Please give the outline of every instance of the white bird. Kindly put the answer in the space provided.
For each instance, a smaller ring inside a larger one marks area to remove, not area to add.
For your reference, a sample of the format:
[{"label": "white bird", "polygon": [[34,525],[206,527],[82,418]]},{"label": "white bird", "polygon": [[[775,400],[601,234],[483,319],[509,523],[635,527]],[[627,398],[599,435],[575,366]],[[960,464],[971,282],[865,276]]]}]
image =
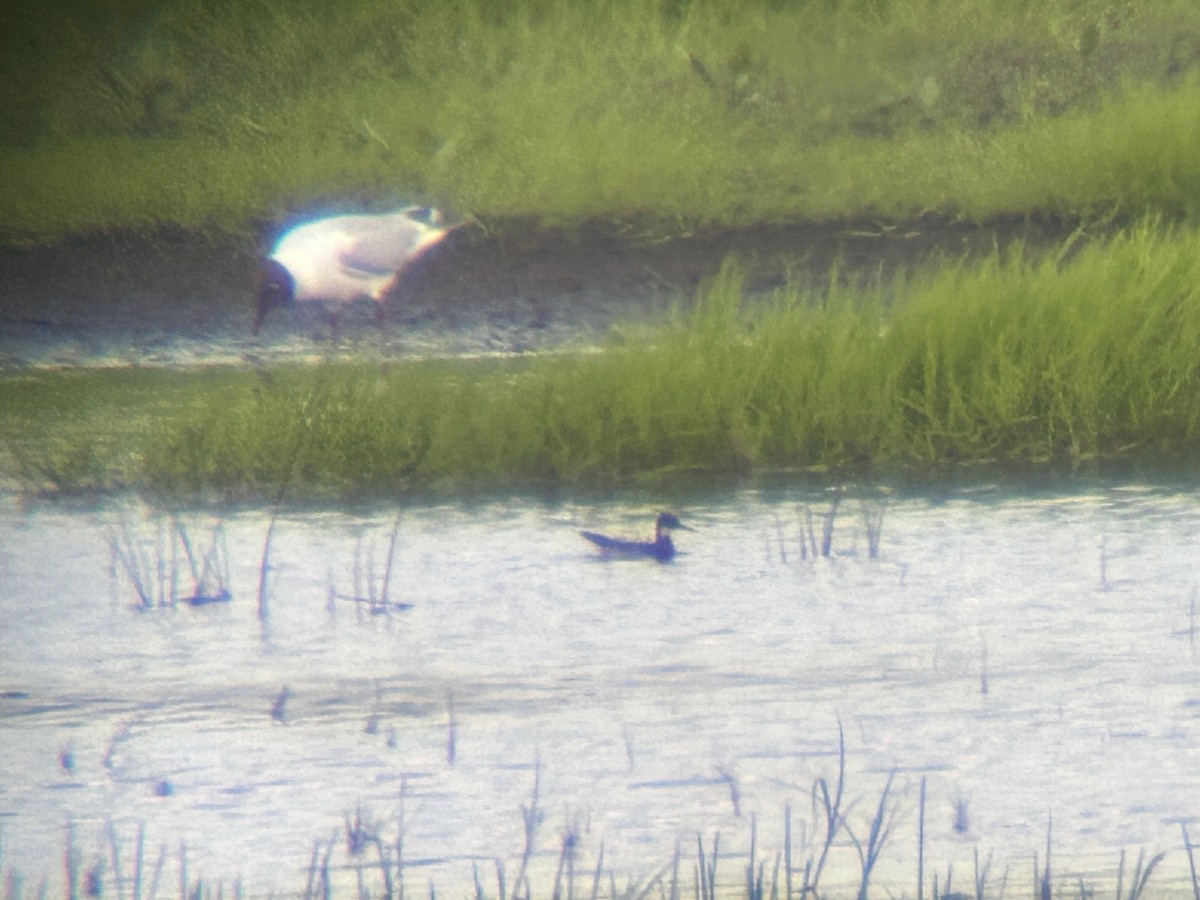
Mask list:
[{"label": "white bird", "polygon": [[385,301],[408,266],[466,221],[453,226],[444,226],[441,212],[425,207],[410,206],[391,213],[335,216],[316,220],[293,227],[279,238],[269,258],[264,261],[257,284],[257,312],[252,332],[257,334],[267,314],[275,307],[314,302],[325,308],[336,340],[339,314],[345,306],[359,299],[372,299],[376,304],[376,321],[382,326],[386,313]]}]

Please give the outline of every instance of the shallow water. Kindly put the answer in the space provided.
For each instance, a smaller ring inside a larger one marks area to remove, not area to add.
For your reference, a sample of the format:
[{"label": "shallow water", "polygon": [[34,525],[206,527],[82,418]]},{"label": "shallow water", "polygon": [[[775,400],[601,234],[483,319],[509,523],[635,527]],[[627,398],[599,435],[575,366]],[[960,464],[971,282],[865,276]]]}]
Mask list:
[{"label": "shallow water", "polygon": [[[982,489],[888,500],[879,559],[869,558],[860,500],[844,498],[835,523],[831,558],[801,558],[800,524],[829,510],[828,494],[747,490],[685,504],[681,555],[671,564],[598,561],[576,531],[645,532],[655,511],[637,498],[585,504],[490,503],[401,509],[389,596],[413,607],[378,616],[340,595],[379,595],[396,510],[293,513],[275,522],[266,621],[260,621],[256,593],[267,515],[243,511],[222,518],[233,601],[209,606],[135,611],[128,577],[110,572],[112,528],[126,527],[148,562],[171,562],[168,520],[139,506],[0,508],[0,808],[4,870],[60,881],[68,821],[84,868],[109,855],[104,822],[112,820],[127,887],[140,823],[145,825],[145,874],[165,846],[164,884],[175,884],[182,845],[189,877],[240,883],[249,895],[303,890],[316,841],[344,891],[354,884],[344,821],[359,809],[393,845],[402,809],[407,886],[469,895],[473,865],[491,895],[500,857],[511,887],[524,843],[522,806],[529,807],[537,769],[542,823],[532,866],[534,895],[549,895],[564,833],[578,830],[576,879],[588,886],[600,847],[620,886],[668,866],[678,840],[689,893],[697,833],[720,836],[722,882],[741,884],[753,817],[768,884],[790,802],[796,865],[813,855],[810,792],[815,778],[836,779],[838,720],[845,726],[848,824],[863,839],[890,770],[896,825],[872,881],[883,892],[915,894],[919,782],[926,778],[926,875],[970,885],[973,852],[994,854],[990,884],[1025,891],[1051,815],[1055,881],[1112,882],[1121,850],[1170,851],[1150,882],[1161,891],[1185,891],[1187,868],[1179,826],[1200,816],[1200,675],[1194,636],[1200,503],[1193,488],[1109,484],[1064,494]],[[856,885],[857,854],[844,835],[833,852],[827,884]],[[183,518],[197,553],[211,544],[213,516]],[[289,693],[279,722],[271,707],[285,685]],[[366,872],[368,888],[380,890],[379,872]],[[191,581],[178,560],[180,594]]]}]

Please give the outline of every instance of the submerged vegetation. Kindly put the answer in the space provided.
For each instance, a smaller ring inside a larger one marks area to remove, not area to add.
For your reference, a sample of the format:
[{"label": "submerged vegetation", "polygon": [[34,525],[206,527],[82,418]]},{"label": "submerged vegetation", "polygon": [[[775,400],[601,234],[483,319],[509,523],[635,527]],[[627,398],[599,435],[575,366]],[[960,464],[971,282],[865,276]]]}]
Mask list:
[{"label": "submerged vegetation", "polygon": [[[728,260],[687,310],[656,330],[615,340],[603,353],[498,360],[344,363],[250,371],[44,373],[0,380],[1,427],[37,415],[41,430],[8,443],[26,485],[70,490],[121,483],[168,495],[245,499],[339,497],[451,486],[613,484],[651,474],[687,470],[735,474],[773,470],[931,472],[950,464],[1077,465],[1103,459],[1189,460],[1195,457],[1200,407],[1200,232],[1148,222],[1103,242],[1063,245],[1053,254],[995,253],[990,258],[853,286],[837,278],[819,292],[793,284],[765,296],[746,296],[740,266]],[[103,403],[119,381],[157,395],[155,412],[131,418],[121,403]],[[86,403],[88,428],[71,423]],[[106,447],[99,463],[84,448]],[[61,461],[82,459],[74,471]]]},{"label": "submerged vegetation", "polygon": [[13,15],[0,55],[0,237],[42,241],[74,232],[167,225],[246,231],[300,208],[419,197],[503,228],[508,221],[570,226],[597,219],[653,236],[758,223],[879,216],[899,221],[927,211],[979,220],[1013,212],[1069,216],[1098,211],[1195,213],[1200,199],[1194,149],[1200,136],[1200,9],[1186,0],[1139,4],[1110,0],[1054,0],[1033,5],[969,0],[842,0],[838,2],[611,0],[601,3],[359,0],[334,6],[268,1],[254,4],[112,0],[103,4],[57,4]]},{"label": "submerged vegetation", "polygon": [[[783,807],[782,845],[774,849],[759,842],[757,813],[748,815],[748,835],[712,833],[711,844],[697,831],[694,852],[677,838],[673,856],[651,873],[618,873],[605,856],[605,841],[585,834],[578,819],[567,821],[560,832],[558,849],[539,838],[546,815],[540,760],[535,763],[530,801],[519,808],[524,822],[524,845],[512,871],[501,856],[471,862],[471,882],[475,898],[565,897],[622,898],[658,896],[674,900],[686,896],[715,900],[719,898],[868,898],[876,866],[882,859],[889,876],[877,894],[924,897],[929,887],[933,898],[1003,898],[1010,886],[1017,895],[1030,888],[1034,897],[1092,898],[1115,885],[1118,900],[1156,896],[1146,888],[1168,854],[1164,850],[1147,859],[1144,847],[1131,867],[1126,893],[1126,851],[1121,848],[1114,873],[1110,870],[1073,874],[1054,857],[1053,819],[1048,817],[1044,858],[1032,852],[1032,871],[1009,862],[998,875],[993,869],[993,850],[981,859],[978,838],[973,838],[972,871],[957,877],[970,885],[969,892],[954,891],[954,863],[926,866],[926,776],[920,777],[915,846],[898,847],[898,818],[912,818],[894,787],[897,771],[888,773],[873,811],[857,809],[863,798],[847,796],[846,741],[839,725],[836,774],[816,777],[809,792],[810,817],[794,816],[791,801]],[[414,880],[413,864],[405,855],[406,781],[401,781],[398,810],[379,820],[360,804],[327,839],[314,839],[302,897],[315,898],[346,894],[354,884],[356,897],[405,897],[405,882]],[[104,824],[100,851],[87,858],[76,844],[76,822],[68,822],[64,854],[67,896],[101,896],[107,884],[121,897],[126,882],[138,898],[147,882],[153,897],[170,855],[164,843],[151,866],[144,823],[139,825],[133,847],[126,847],[111,819]],[[223,896],[224,884],[188,875],[188,846],[180,843],[176,867],[181,896]],[[1192,845],[1186,824],[1179,824],[1190,880],[1176,873],[1168,886],[1156,885],[1162,896],[1200,895]],[[24,875],[8,868],[9,897],[23,897]],[[233,881],[233,895],[244,895],[240,876]],[[37,895],[44,896],[48,882],[43,877]],[[436,885],[429,879],[429,896],[436,896]]]}]

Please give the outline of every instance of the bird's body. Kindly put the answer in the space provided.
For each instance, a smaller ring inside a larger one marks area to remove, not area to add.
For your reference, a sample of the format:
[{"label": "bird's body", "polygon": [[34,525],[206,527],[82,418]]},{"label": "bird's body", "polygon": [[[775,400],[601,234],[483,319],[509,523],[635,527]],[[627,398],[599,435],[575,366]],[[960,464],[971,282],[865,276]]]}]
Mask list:
[{"label": "bird's body", "polygon": [[670,534],[673,529],[693,530],[681,523],[677,516],[664,512],[659,514],[656,522],[655,537],[654,541],[639,541],[622,539],[588,531],[581,531],[580,535],[598,547],[603,557],[622,559],[638,559],[651,558],[664,562],[670,560],[676,553]]},{"label": "bird's body", "polygon": [[444,227],[438,211],[420,207],[407,207],[392,213],[373,215],[346,215],[320,219],[296,226],[280,237],[260,273],[255,333],[271,308],[299,303],[319,304],[326,311],[336,334],[338,316],[344,307],[362,298],[376,302],[376,320],[383,322],[386,299],[408,267],[458,226]]}]

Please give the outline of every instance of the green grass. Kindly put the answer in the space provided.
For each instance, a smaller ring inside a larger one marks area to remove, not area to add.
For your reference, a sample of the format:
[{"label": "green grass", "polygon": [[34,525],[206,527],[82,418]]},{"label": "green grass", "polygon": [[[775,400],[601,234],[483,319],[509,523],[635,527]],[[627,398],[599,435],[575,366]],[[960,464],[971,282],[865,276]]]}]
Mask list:
[{"label": "green grass", "polygon": [[1037,4],[944,0],[851,0],[806,3],[616,0],[595,4],[524,0],[506,3],[357,0],[336,7],[272,0],[251,4],[125,0],[76,7],[62,0],[56,7],[14,23],[0,57],[0,236],[11,241],[41,240],[79,231],[163,225],[247,231],[300,207],[421,197],[496,224],[517,220],[564,227],[601,219],[652,237],[772,221],[842,219],[871,214],[901,220],[929,210],[978,220],[1015,211],[1076,216],[1094,210],[1194,214],[1200,206],[1200,178],[1193,163],[1200,98],[1200,9],[1185,0],[1141,5],[1102,0],[1058,0]]},{"label": "green grass", "polygon": [[[1147,222],[1103,242],[1068,244],[1048,257],[1014,252],[867,285],[835,284],[822,292],[792,286],[748,303],[737,264],[727,263],[687,310],[659,329],[617,342],[600,353],[536,359],[329,365],[253,371],[51,373],[0,380],[0,431],[21,436],[18,474],[27,484],[69,490],[119,482],[167,495],[232,499],[308,499],[501,486],[609,485],[681,469],[733,474],[782,470],[826,472],[937,472],[949,465],[1078,465],[1095,460],[1186,461],[1196,458],[1200,417],[1200,232]],[[105,454],[95,465],[83,465],[96,434]]]}]

